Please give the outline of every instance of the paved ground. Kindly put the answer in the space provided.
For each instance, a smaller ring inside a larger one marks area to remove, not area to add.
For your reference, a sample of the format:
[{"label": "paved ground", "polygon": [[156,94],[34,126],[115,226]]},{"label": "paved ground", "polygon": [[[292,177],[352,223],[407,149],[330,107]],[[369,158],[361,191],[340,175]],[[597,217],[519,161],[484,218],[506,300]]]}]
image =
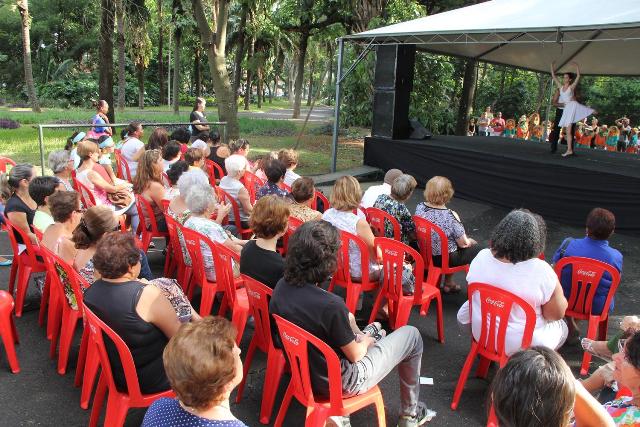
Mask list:
[{"label": "paved ground", "polygon": [[[239,116],[246,116],[254,118],[273,119],[279,120],[304,121],[308,113],[309,109],[308,107],[302,107],[300,118],[296,119],[292,119],[293,109],[271,109],[263,112],[238,110]],[[309,118],[309,122],[321,123],[322,122],[332,122],[334,111],[333,107],[321,106],[315,106]]]},{"label": "paved ground", "polygon": [[[37,301],[33,288],[29,288],[30,311],[17,321],[21,342],[18,351],[22,372],[17,375],[10,374],[4,353],[0,349],[0,401],[4,403],[0,424],[9,426],[30,425],[81,426],[88,423],[89,413],[79,408],[79,389],[73,388],[73,377],[79,341],[78,335],[72,351],[69,372],[63,377],[56,373],[55,362],[48,358],[49,343],[37,323]],[[431,311],[426,318],[422,317],[415,310],[409,322],[421,331],[425,346],[422,368],[422,375],[434,378],[434,386],[422,386],[420,398],[439,413],[430,426],[481,426],[485,421],[485,403],[488,381],[469,378],[458,411],[450,411],[449,406],[459,372],[469,349],[469,338],[460,334],[456,326],[455,313],[465,299],[465,294],[444,297],[445,331],[446,344],[442,345],[436,341],[435,313]],[[614,234],[611,244],[622,251],[625,257],[625,270],[616,305],[615,315],[637,313],[637,291],[640,272],[634,261],[640,252],[640,238]],[[464,220],[468,234],[486,246],[491,229],[506,214],[505,210],[455,199],[450,206],[458,211]],[[238,405],[233,404],[232,411],[250,426],[258,426],[258,416],[266,358],[258,354],[250,371],[244,400]],[[395,425],[399,400],[397,372],[393,371],[381,384],[389,425]],[[548,259],[565,236],[579,237],[584,234],[584,230],[549,222],[549,235],[546,253]],[[352,426],[375,426],[375,412],[368,408],[352,416]],[[300,404],[292,403],[285,422],[286,426],[301,426],[305,411]],[[564,346],[562,352],[576,373],[581,359],[578,344]],[[127,425],[139,425],[145,410],[134,410],[129,413]],[[6,289],[9,268],[0,268],[0,288]],[[156,252],[149,256],[156,272],[161,270],[160,254]],[[10,249],[5,235],[0,235],[0,254],[7,254]],[[251,331],[248,329],[241,346],[244,352],[247,348]],[[414,208],[421,197],[421,190],[411,199],[410,208]],[[285,387],[282,383],[277,402],[282,398]],[[369,298],[364,307],[372,306]],[[461,275],[457,280],[465,282]]]}]

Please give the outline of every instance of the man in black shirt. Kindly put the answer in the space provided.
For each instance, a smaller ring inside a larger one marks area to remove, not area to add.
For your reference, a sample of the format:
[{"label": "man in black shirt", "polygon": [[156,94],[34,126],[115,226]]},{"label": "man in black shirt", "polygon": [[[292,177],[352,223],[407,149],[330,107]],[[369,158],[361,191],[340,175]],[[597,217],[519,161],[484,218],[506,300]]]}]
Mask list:
[{"label": "man in black shirt", "polygon": [[[341,365],[343,397],[353,396],[367,391],[377,384],[397,365],[400,378],[401,407],[399,427],[419,426],[430,420],[436,414],[419,401],[419,382],[423,345],[421,335],[414,326],[404,326],[376,342],[370,335],[359,335],[349,320],[349,312],[342,298],[317,286],[327,281],[336,268],[336,257],[339,244],[338,230],[326,221],[309,221],[298,228],[289,241],[284,277],[276,286],[270,304],[270,313],[279,315],[311,333],[328,344],[338,355]],[[328,385],[326,361],[316,349],[309,350],[309,367],[313,390],[316,395],[328,397]]]}]

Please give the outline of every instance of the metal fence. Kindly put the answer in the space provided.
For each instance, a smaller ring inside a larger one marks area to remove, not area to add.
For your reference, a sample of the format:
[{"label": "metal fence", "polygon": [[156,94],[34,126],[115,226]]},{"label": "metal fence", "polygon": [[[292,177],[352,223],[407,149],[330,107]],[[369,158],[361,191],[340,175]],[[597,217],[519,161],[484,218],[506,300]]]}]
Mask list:
[{"label": "metal fence", "polygon": [[[33,127],[38,129],[39,146],[41,167],[43,176],[45,172],[44,134],[43,129],[66,129],[64,128],[74,129],[88,127],[88,128],[99,127],[121,128],[128,127],[130,123],[119,123],[102,125],[98,125],[78,123],[79,124],[39,124]],[[139,123],[143,126],[156,127],[165,126],[163,127],[180,126],[189,126],[193,124],[190,122],[177,122],[163,123],[141,122]],[[221,122],[202,122],[197,124],[202,125],[217,126],[221,128],[221,139],[223,142],[227,142],[227,122]]]}]

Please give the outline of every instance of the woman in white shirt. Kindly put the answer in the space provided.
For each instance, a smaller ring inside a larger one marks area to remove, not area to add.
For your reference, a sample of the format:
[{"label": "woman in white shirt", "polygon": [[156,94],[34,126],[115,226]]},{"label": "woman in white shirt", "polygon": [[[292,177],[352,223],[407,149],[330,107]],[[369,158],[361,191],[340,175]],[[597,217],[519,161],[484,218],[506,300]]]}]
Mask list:
[{"label": "woman in white shirt", "polygon": [[[495,227],[490,240],[490,248],[482,250],[471,263],[467,277],[467,283],[478,282],[488,284],[515,294],[529,303],[536,311],[536,322],[531,345],[540,345],[555,349],[559,348],[567,338],[568,328],[563,319],[567,305],[559,280],[550,265],[537,257],[544,249],[546,237],[546,225],[541,217],[525,210],[513,210]],[[518,307],[514,307],[509,318],[505,342],[506,354],[512,354],[520,349],[526,319],[523,311]],[[480,296],[476,293],[472,298],[473,310],[473,319],[469,318],[469,301],[465,302],[458,312],[458,321],[465,326],[470,323],[474,338],[479,339],[481,329]]]}]

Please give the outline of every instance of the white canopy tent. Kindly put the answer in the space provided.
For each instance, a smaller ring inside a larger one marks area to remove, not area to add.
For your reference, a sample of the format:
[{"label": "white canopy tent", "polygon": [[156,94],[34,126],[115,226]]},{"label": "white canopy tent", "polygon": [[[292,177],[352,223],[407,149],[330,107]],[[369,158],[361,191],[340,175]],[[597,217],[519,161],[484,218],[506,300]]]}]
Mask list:
[{"label": "white canopy tent", "polygon": [[415,44],[419,50],[440,54],[467,58],[540,72],[549,72],[550,64],[554,61],[559,72],[574,71],[569,65],[573,61],[579,63],[582,75],[596,75],[640,76],[640,0],[494,0],[438,14],[339,38],[333,154],[333,172],[337,153],[337,131],[339,124],[341,81],[348,73],[342,74],[342,54],[345,41],[365,44],[369,47],[384,44]]}]

